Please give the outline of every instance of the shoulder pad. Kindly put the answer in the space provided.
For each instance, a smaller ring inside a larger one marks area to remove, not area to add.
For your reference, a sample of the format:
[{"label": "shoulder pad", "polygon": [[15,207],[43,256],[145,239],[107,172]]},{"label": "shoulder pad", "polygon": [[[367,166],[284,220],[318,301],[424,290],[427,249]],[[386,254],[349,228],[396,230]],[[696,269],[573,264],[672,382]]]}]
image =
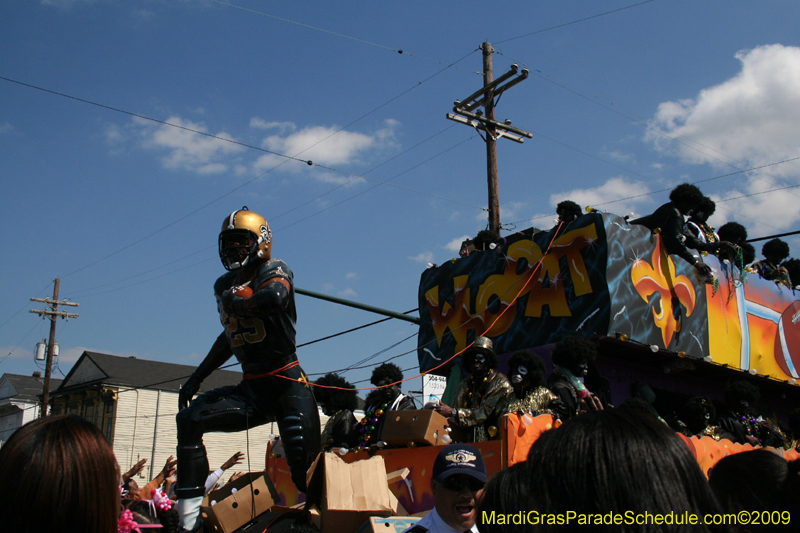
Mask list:
[{"label": "shoulder pad", "polygon": [[235,273],[231,272],[226,272],[228,273],[224,274],[217,279],[214,285],[214,292],[215,296],[219,296],[226,290],[230,288],[233,284],[233,280],[235,277]]},{"label": "shoulder pad", "polygon": [[279,259],[272,259],[264,264],[260,272],[262,276],[266,274],[270,277],[279,276],[292,280],[293,276],[293,273],[286,263]]}]

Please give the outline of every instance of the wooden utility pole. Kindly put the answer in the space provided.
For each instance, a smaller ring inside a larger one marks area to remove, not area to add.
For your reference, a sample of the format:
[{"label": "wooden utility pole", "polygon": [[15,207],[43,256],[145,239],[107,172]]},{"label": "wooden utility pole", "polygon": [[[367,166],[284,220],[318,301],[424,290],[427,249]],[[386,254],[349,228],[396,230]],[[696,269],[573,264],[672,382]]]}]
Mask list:
[{"label": "wooden utility pole", "polygon": [[487,135],[485,140],[486,144],[487,164],[488,202],[489,216],[489,229],[498,235],[500,231],[499,204],[499,192],[496,135],[494,108],[494,90],[492,86],[493,78],[493,69],[492,54],[494,50],[489,42],[484,42],[481,47],[483,54],[483,69],[484,87],[486,88],[484,108],[487,121],[486,128]]},{"label": "wooden utility pole", "polygon": [[66,300],[58,301],[60,281],[57,277],[54,281],[54,291],[52,299],[47,299],[31,298],[31,301],[46,303],[50,306],[50,310],[30,310],[31,313],[36,313],[43,317],[47,316],[51,321],[46,361],[46,366],[44,383],[43,388],[41,418],[47,416],[52,365],[56,335],[56,320],[58,317],[65,318],[78,318],[78,314],[62,312],[58,312],[58,306],[79,306],[78,303],[67,302]]},{"label": "wooden utility pole", "polygon": [[[511,65],[511,70],[494,81],[493,74],[492,54],[494,50],[489,42],[484,42],[481,46],[483,53],[483,71],[484,87],[463,100],[455,101],[453,113],[448,113],[447,118],[473,127],[486,133],[485,137],[487,158],[488,210],[489,229],[499,235],[501,227],[499,213],[499,185],[496,141],[498,137],[505,137],[519,143],[525,142],[522,137],[532,138],[531,133],[510,126],[510,120],[500,123],[495,120],[495,100],[506,90],[527,78],[528,69],[519,70],[518,64]],[[518,76],[504,85],[500,85],[518,73]],[[484,111],[473,112],[475,108],[483,106]]]}]

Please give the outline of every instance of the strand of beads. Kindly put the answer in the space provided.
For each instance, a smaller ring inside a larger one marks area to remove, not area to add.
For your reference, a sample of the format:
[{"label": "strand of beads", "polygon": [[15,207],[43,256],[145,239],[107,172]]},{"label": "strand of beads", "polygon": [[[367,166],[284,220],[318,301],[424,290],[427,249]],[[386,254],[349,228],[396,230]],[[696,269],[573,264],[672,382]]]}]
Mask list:
[{"label": "strand of beads", "polygon": [[365,417],[361,420],[360,425],[359,432],[362,436],[362,440],[359,444],[360,448],[365,449],[369,447],[372,434],[377,427],[388,406],[388,403],[383,403],[375,408],[371,408],[365,413]]},{"label": "strand of beads", "polygon": [[[471,400],[474,394],[477,394],[477,399],[480,400],[483,396],[482,392],[479,392],[476,390],[475,379],[474,375],[470,376],[470,380],[468,385],[465,389],[465,395],[462,407],[467,408],[472,407]],[[482,382],[482,386],[488,381],[489,377],[488,375],[483,378]]]},{"label": "strand of beads", "polygon": [[745,429],[747,434],[756,437],[760,442],[758,422],[755,418],[746,416],[747,415],[741,415],[740,420]]}]

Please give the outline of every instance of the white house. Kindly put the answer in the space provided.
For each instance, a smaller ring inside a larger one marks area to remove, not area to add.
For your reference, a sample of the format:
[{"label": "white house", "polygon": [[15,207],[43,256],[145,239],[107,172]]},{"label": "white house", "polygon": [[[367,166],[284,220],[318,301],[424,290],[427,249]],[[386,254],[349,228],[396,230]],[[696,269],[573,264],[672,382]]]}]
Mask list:
[{"label": "white house", "polygon": [[[143,457],[147,459],[146,468],[138,479],[140,486],[154,477],[160,470],[169,456],[175,454],[177,443],[175,416],[178,411],[178,393],[181,385],[194,371],[195,367],[85,351],[58,387],[50,393],[54,414],[69,412],[80,416],[96,424],[112,444],[122,471],[126,470]],[[225,477],[236,471],[258,471],[264,469],[266,461],[265,453],[268,441],[279,433],[276,422],[236,433],[208,433],[203,438],[208,452],[210,469],[214,470],[237,451],[245,452],[245,461],[226,473]],[[241,372],[218,370],[203,382],[200,393],[217,387],[238,384],[242,376]],[[319,413],[323,428],[327,418]]]},{"label": "white house", "polygon": [[[43,377],[37,372],[30,376],[11,374],[3,374],[0,378],[0,447],[15,430],[24,424],[39,417],[41,410],[41,397],[43,390]],[[62,380],[51,378],[50,386],[53,390],[59,386]]]}]

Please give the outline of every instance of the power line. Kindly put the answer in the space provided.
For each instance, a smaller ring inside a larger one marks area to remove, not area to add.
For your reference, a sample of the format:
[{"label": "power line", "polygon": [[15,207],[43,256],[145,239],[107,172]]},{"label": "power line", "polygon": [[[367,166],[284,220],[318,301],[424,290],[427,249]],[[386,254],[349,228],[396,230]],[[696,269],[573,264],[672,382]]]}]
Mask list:
[{"label": "power line", "polygon": [[[395,187],[480,209],[482,207],[473,205],[390,183],[374,178],[345,171],[326,165],[316,165],[310,160],[306,160],[258,147],[177,124],[175,124],[88,100],[23,82],[0,76],[0,79],[27,87],[120,113],[198,134],[218,140],[235,144],[285,158],[285,162],[291,160],[304,163],[347,175],[389,185]],[[259,179],[276,168],[277,166],[238,186],[219,197],[168,224],[163,225],[157,230],[103,257],[61,277],[65,278],[105,260],[157,234],[213,204],[225,197]],[[414,89],[449,68],[451,64],[369,112],[299,153],[302,153],[313,147],[360,120]],[[459,62],[473,53],[473,51],[453,63]]]},{"label": "power line", "polygon": [[572,25],[601,17],[636,7],[653,2],[654,0],[646,0],[635,4],[631,5],[587,17],[581,19],[539,30],[518,36],[495,42],[498,44],[538,34]]},{"label": "power line", "polygon": [[[447,131],[455,125],[451,125],[412,146],[400,153],[373,167],[364,173],[365,175],[383,166],[409,152]],[[359,177],[353,177],[353,178],[316,197],[271,218],[271,220],[275,220],[307,205],[355,181]],[[399,176],[399,174],[390,179],[390,180]]]},{"label": "power line", "polygon": [[[467,142],[475,137],[475,134],[470,137],[461,141],[416,165],[396,175],[381,183],[349,197],[335,204],[333,204],[308,216],[283,226],[275,228],[276,230],[281,231],[314,217],[370,191],[377,187],[413,170],[426,163]],[[120,281],[116,281],[74,292],[70,294],[84,293],[93,290],[125,281],[165,267],[197,254],[217,247],[211,246],[201,250],[142,273],[134,276],[129,276]],[[201,264],[211,260],[210,258],[185,267],[173,270],[167,273],[149,278],[139,282],[97,293],[86,295],[90,297],[140,285],[148,282]],[[410,150],[419,146],[428,140],[454,127],[450,126],[409,149]],[[273,220],[285,215],[313,201],[312,199],[298,207],[293,208],[273,218]],[[461,204],[480,209],[484,208],[465,203]],[[435,195],[430,195],[436,198],[447,200],[446,198]],[[389,161],[375,167],[369,171],[376,169]],[[344,185],[341,185],[331,190],[336,190]],[[354,180],[362,176],[355,175]],[[393,159],[403,154],[399,154],[391,159]],[[325,195],[324,194],[317,197],[317,199]]]},{"label": "power line", "polygon": [[[693,184],[703,183],[719,179],[778,165],[800,160],[800,156],[745,169],[709,178],[694,181]],[[654,194],[672,190],[669,188],[664,188],[649,192],[593,204],[593,206],[597,206],[606,205],[649,196]],[[737,199],[793,188],[800,187],[800,185],[793,185],[786,187],[778,188],[746,195],[720,200],[718,200],[718,203],[727,201]],[[508,224],[514,224],[552,217],[554,214],[548,214],[517,221]],[[768,226],[770,225],[759,221],[754,221]]]},{"label": "power line", "polygon": [[[708,151],[718,154],[730,160],[740,164],[744,162],[682,134],[671,134],[651,125],[647,119],[637,114],[622,108],[616,104],[601,98],[587,91],[575,87],[567,82],[558,79],[538,69],[531,68],[536,76],[603,108],[608,110],[641,126],[646,129],[703,155],[709,157],[722,164],[738,169],[737,165],[710,154]],[[755,178],[772,186],[775,184],[757,175]],[[784,180],[768,173],[764,173],[779,182]],[[701,150],[692,144],[697,145],[707,150]],[[513,60],[524,65],[522,61]],[[680,140],[683,139],[691,144]],[[659,182],[661,180],[651,180]],[[587,93],[592,97],[586,96]],[[506,55],[499,52],[500,55]],[[768,224],[758,221],[763,224]]]},{"label": "power line", "polygon": [[[388,321],[393,319],[393,317],[387,317],[382,319],[337,333],[301,344],[297,345],[297,348],[303,347],[308,345],[327,340],[349,333]],[[409,314],[419,310],[419,308],[411,310],[402,314]]]},{"label": "power line", "polygon": [[[4,326],[20,313],[26,308],[30,306],[27,303],[12,315],[5,321],[1,324],[0,325],[0,329]],[[41,295],[44,291],[48,289],[49,285],[49,282],[46,286],[37,293],[36,292],[37,297]]]},{"label": "power line", "polygon": [[[249,12],[255,14],[275,19],[280,21],[336,36],[342,38],[352,40],[361,43],[395,52],[401,55],[407,55],[428,61],[440,64],[447,64],[443,61],[429,58],[408,52],[401,49],[395,48],[333,31],[303,23],[244,7],[216,0],[210,0],[219,4]],[[459,67],[455,67],[457,68],[480,75],[482,73]]]},{"label": "power line", "polygon": [[0,360],[0,364],[1,364],[17,349],[33,331],[37,326],[41,325],[37,322],[23,337],[15,347],[11,349],[7,355],[6,355],[1,359]]}]

